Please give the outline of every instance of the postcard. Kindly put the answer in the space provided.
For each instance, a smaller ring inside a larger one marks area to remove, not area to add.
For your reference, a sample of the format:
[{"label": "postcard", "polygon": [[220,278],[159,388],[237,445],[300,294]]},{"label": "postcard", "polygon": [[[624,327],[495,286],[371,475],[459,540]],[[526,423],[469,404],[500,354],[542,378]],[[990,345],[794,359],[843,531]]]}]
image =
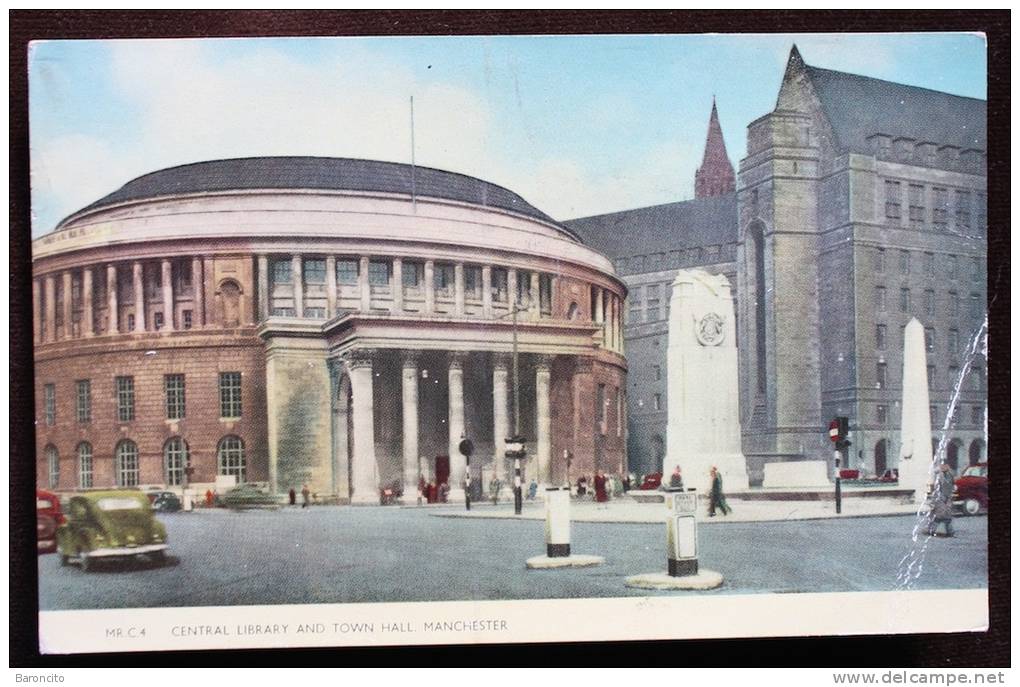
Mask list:
[{"label": "postcard", "polygon": [[981,33],[477,36],[37,41],[30,45],[32,280],[40,651],[49,654],[198,649],[542,642],[984,631],[988,617],[988,408],[986,43]]}]

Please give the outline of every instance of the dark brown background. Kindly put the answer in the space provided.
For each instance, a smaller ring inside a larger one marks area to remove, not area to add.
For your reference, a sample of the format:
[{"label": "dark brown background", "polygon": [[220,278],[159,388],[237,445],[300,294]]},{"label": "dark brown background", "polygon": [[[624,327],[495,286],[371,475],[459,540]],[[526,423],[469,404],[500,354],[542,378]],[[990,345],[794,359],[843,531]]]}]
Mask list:
[{"label": "dark brown background", "polygon": [[[434,11],[257,11],[11,11],[9,53],[10,85],[10,492],[10,666],[40,666],[339,665],[602,665],[630,668],[657,666],[1008,666],[1010,625],[1009,517],[1010,456],[1008,450],[1009,412],[1009,55],[1010,19],[1008,11],[809,12],[803,11],[518,11],[498,12]],[[27,42],[35,39],[156,38],[211,36],[267,36],[770,32],[881,32],[885,31],[982,31],[988,35],[989,109],[988,193],[989,203],[988,287],[991,333],[989,368],[989,450],[996,455],[989,518],[990,632],[968,634],[670,642],[307,650],[189,652],[39,656],[37,642],[37,579],[34,509],[33,409],[27,81]]]}]

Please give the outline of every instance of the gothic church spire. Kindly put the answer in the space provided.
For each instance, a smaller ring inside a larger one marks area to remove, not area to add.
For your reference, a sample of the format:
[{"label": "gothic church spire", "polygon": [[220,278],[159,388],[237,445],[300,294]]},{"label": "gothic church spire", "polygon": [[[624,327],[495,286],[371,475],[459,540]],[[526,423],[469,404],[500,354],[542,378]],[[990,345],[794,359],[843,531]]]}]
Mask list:
[{"label": "gothic church spire", "polygon": [[715,99],[714,96],[712,106],[702,166],[696,171],[695,182],[695,198],[703,198],[724,195],[735,191],[735,175],[733,167],[728,157],[722,132],[719,122]]}]

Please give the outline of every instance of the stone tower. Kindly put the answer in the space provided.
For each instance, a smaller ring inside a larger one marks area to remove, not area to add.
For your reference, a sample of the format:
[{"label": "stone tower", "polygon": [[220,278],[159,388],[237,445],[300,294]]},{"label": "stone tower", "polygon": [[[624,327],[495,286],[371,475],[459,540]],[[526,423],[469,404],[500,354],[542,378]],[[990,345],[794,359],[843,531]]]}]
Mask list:
[{"label": "stone tower", "polygon": [[701,165],[696,172],[695,181],[695,198],[704,198],[724,195],[735,192],[735,176],[734,169],[728,157],[718,115],[714,97],[713,101],[703,160]]}]

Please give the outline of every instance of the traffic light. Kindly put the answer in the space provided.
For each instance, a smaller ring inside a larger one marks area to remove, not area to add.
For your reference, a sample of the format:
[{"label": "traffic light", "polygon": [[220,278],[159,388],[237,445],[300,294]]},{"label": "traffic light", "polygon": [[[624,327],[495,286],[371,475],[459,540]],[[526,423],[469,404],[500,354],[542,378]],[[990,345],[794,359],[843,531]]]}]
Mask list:
[{"label": "traffic light", "polygon": [[852,444],[847,438],[849,431],[849,421],[847,417],[843,416],[839,416],[835,418],[837,426],[837,439],[835,443],[835,447],[840,450],[847,449]]}]

